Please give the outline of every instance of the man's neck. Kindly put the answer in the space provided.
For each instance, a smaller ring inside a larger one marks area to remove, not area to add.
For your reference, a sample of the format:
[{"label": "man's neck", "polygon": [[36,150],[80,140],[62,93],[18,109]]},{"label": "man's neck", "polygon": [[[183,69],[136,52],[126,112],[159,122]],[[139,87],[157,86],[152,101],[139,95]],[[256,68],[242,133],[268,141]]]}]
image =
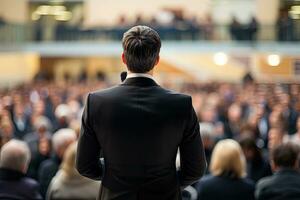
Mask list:
[{"label": "man's neck", "polygon": [[153,79],[154,79],[153,76],[153,72],[151,69],[151,71],[144,73],[136,73],[128,71],[127,78],[142,77]]},{"label": "man's neck", "polygon": [[153,76],[153,70],[150,70],[150,71],[143,73],[134,73],[136,72],[127,71],[128,76],[130,74],[136,74],[136,75],[140,74],[147,75],[145,74],[152,76]]}]

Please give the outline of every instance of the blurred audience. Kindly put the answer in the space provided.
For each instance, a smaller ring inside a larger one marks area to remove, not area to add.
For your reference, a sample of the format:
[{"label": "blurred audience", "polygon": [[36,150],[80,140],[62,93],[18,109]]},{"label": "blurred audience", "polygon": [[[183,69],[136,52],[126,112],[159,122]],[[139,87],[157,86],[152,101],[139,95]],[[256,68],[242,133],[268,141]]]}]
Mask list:
[{"label": "blurred audience", "polygon": [[206,159],[208,166],[210,163],[211,155],[215,144],[218,138],[218,136],[215,131],[215,127],[212,124],[208,123],[200,123],[200,132],[202,139],[203,145],[205,152]]},{"label": "blurred audience", "polygon": [[35,132],[28,133],[24,136],[24,140],[29,146],[31,153],[31,160],[28,171],[28,176],[37,179],[38,177],[38,170],[41,163],[45,160],[49,158],[51,151],[51,140],[52,134],[48,131],[51,129],[51,125],[49,120],[45,117],[43,116],[39,116],[35,121],[34,128]]},{"label": "blurred audience", "polygon": [[1,148],[0,157],[0,199],[9,199],[13,200],[26,199],[42,199],[42,198],[39,192],[39,184],[34,180],[25,176],[29,164],[30,158],[30,151],[26,143],[21,141],[15,140],[13,139],[8,142]]},{"label": "blurred audience", "polygon": [[244,136],[239,142],[243,150],[246,159],[247,167],[247,177],[255,182],[256,182],[262,178],[268,176],[272,175],[272,172],[271,167],[267,159],[264,158],[262,154],[261,149],[258,147],[254,138],[249,136]]},{"label": "blurred audience", "polygon": [[297,121],[297,131],[292,135],[286,135],[286,137],[284,139],[288,141],[292,142],[298,145],[300,145],[300,116],[299,114]]},{"label": "blurred audience", "polygon": [[52,139],[53,155],[49,158],[41,163],[39,169],[38,174],[38,178],[41,185],[41,192],[43,196],[45,196],[49,185],[53,177],[54,177],[58,170],[65,152],[69,145],[75,141],[76,141],[76,134],[74,130],[67,128],[63,128],[65,129],[61,129],[54,133]]},{"label": "blurred audience", "polygon": [[246,163],[244,155],[240,146],[236,141],[230,139],[226,139],[217,143],[213,151],[211,159],[210,167],[211,175],[208,175],[202,178],[195,186],[198,192],[198,200],[214,200],[216,199],[231,200],[235,199],[252,200],[254,199],[254,191],[255,187],[252,181],[244,178],[246,174]]},{"label": "blurred audience", "polygon": [[[254,79],[248,75],[241,84],[208,82],[189,82],[178,84],[161,80],[160,84],[169,88],[190,94],[193,98],[193,103],[200,122],[200,130],[208,162],[213,161],[213,151],[217,142],[227,138],[239,141],[245,158],[245,177],[256,183],[260,178],[271,175],[269,157],[274,149],[287,142],[291,142],[300,145],[300,87],[299,83],[283,84],[272,84],[256,83]],[[46,81],[41,79],[11,88],[0,89],[0,148],[13,139],[20,139],[28,144],[31,154],[27,175],[40,183],[42,193],[45,197],[48,186],[58,171],[56,182],[68,183],[70,180],[63,175],[63,169],[59,170],[66,148],[77,138],[80,128],[80,120],[85,99],[88,92],[108,87],[112,84],[105,78],[98,79],[93,80],[83,79],[77,80],[67,80],[63,82]],[[222,186],[223,190],[227,187],[232,187],[231,184],[243,185],[249,189],[253,184],[242,176],[232,179],[225,176],[214,174],[212,170],[206,172],[213,174],[202,180],[206,183],[196,184],[201,190],[201,196],[210,183],[216,181],[218,187],[228,182],[228,186]],[[194,198],[193,188],[183,194]],[[70,137],[59,136],[61,132],[69,132]],[[55,188],[51,194],[60,194],[59,188]],[[231,162],[241,162],[240,158]],[[180,25],[180,13],[177,19]],[[65,187],[73,188],[72,184]],[[222,163],[224,158],[219,158]]]},{"label": "blurred audience", "polygon": [[69,145],[64,155],[60,170],[57,173],[53,178],[49,186],[46,199],[49,200],[56,200],[60,199],[69,200],[77,199],[86,200],[86,199],[91,200],[96,199],[100,186],[100,182],[95,181],[84,177],[79,174],[75,168],[75,157],[77,146],[76,142]]},{"label": "blurred audience", "polygon": [[269,151],[271,151],[277,147],[279,145],[283,143],[283,139],[285,134],[283,129],[279,127],[275,127],[270,129],[268,135],[269,135],[269,139],[268,144]]},{"label": "blurred audience", "polygon": [[278,146],[273,149],[272,154],[272,168],[274,172],[275,172],[273,176],[268,177],[261,179],[258,183],[256,187],[255,195],[257,200],[274,200],[272,199],[281,200],[293,200],[300,199],[300,184],[299,161],[299,146],[292,143],[286,143]]}]

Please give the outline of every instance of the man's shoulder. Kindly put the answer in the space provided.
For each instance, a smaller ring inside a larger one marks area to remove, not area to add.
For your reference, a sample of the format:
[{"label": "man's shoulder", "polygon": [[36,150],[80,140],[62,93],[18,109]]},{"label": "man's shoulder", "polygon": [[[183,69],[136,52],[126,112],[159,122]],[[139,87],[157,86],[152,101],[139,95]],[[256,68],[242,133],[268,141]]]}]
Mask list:
[{"label": "man's shoulder", "polygon": [[49,171],[56,170],[57,170],[59,166],[60,165],[51,158],[49,158],[45,160],[40,164],[40,169],[41,171],[45,171],[47,174]]},{"label": "man's shoulder", "polygon": [[[192,97],[190,95],[172,90],[162,87],[153,87],[151,91],[146,91],[149,93],[153,92],[156,95],[161,95],[165,97],[170,97],[173,99],[180,99],[188,101],[191,101]],[[103,89],[90,92],[89,95],[91,97],[105,97],[117,95],[119,96],[123,93],[121,92],[128,92],[128,88],[125,87],[121,84],[115,86]]]},{"label": "man's shoulder", "polygon": [[273,174],[272,176],[268,176],[261,179],[260,179],[256,185],[257,190],[258,189],[261,189],[269,186],[275,183],[276,183],[276,178]]},{"label": "man's shoulder", "polygon": [[20,179],[20,182],[28,188],[30,188],[35,189],[39,187],[39,183],[35,180],[31,178],[27,177],[22,177],[24,178]]},{"label": "man's shoulder", "polygon": [[116,92],[116,91],[121,89],[120,85],[115,85],[117,86],[114,86],[107,88],[97,90],[93,91],[92,90],[89,94],[89,96],[101,96],[108,95],[112,93]]}]

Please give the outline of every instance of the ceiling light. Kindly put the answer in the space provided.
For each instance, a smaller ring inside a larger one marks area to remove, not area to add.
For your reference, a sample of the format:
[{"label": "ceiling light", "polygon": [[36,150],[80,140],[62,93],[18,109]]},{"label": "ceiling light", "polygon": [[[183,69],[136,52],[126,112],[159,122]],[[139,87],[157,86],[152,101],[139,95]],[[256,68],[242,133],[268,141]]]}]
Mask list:
[{"label": "ceiling light", "polygon": [[219,52],[215,54],[213,58],[215,64],[221,66],[222,66],[226,64],[227,64],[228,60],[228,58],[227,54],[226,54],[222,52]]},{"label": "ceiling light", "polygon": [[272,54],[267,57],[267,61],[270,66],[274,66],[274,67],[279,65],[281,61],[281,59],[279,55],[275,54]]}]

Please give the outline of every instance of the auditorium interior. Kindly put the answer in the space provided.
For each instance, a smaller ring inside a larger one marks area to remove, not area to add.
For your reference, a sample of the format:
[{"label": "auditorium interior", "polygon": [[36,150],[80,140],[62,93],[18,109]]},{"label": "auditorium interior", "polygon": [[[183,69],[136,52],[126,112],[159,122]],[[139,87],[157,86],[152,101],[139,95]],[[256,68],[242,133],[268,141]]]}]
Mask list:
[{"label": "auditorium interior", "polygon": [[[162,0],[158,1],[118,0],[0,0],[0,148],[13,139],[24,141],[29,147],[31,154],[28,170],[25,174],[40,184],[39,199],[55,199],[48,194],[59,195],[58,189],[53,189],[60,175],[57,171],[63,170],[64,156],[57,161],[58,154],[54,148],[54,135],[62,130],[73,131],[77,138],[80,133],[81,118],[86,97],[89,92],[104,89],[121,83],[120,73],[127,70],[121,58],[123,33],[135,25],[146,25],[156,30],[161,38],[160,60],[154,71],[154,77],[158,84],[164,87],[191,95],[200,126],[200,130],[208,165],[205,177],[214,173],[210,162],[215,154],[213,148],[226,139],[236,141],[242,150],[246,174],[242,179],[250,180],[249,188],[253,190],[246,199],[270,199],[261,188],[265,179],[276,175],[276,157],[272,152],[277,152],[279,157],[284,154],[283,163],[292,158],[293,146],[300,147],[300,0]],[[182,199],[187,200],[200,200],[213,199],[204,178],[182,191]],[[296,175],[300,183],[300,174],[295,174],[295,183],[289,182],[278,191],[287,195],[290,191],[295,192],[296,199],[300,199],[300,186],[296,182]],[[94,181],[84,193],[97,195],[99,183]],[[1,163],[0,157],[0,199],[6,191],[2,188]],[[300,160],[298,155],[294,171],[300,172]],[[274,190],[279,186],[274,183]],[[221,186],[221,182],[215,183]]]}]

